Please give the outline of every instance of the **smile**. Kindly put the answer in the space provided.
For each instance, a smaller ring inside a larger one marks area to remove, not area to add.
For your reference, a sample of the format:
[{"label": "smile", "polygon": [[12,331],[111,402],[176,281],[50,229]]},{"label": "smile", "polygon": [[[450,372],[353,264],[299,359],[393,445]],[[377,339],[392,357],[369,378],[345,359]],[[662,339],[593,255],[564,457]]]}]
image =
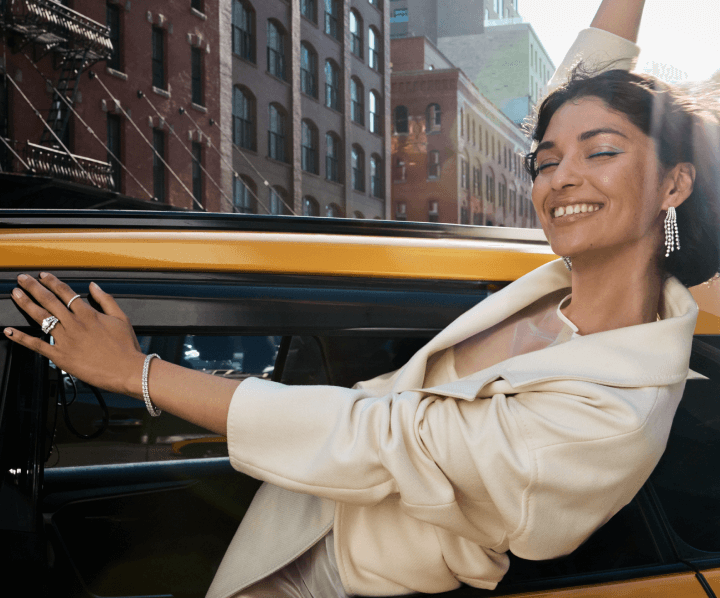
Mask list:
[{"label": "smile", "polygon": [[553,209],[552,214],[553,218],[559,218],[570,215],[597,211],[603,207],[599,204],[579,203],[581,204],[576,204],[567,206],[563,206]]}]

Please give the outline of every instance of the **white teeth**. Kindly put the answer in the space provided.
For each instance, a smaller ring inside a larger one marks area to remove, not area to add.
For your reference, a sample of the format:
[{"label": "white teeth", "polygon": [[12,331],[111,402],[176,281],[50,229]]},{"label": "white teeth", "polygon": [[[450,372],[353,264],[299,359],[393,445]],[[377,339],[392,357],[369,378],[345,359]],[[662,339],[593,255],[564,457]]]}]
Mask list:
[{"label": "white teeth", "polygon": [[553,212],[553,216],[556,218],[561,217],[565,215],[569,215],[582,213],[593,212],[599,210],[601,206],[596,204],[588,204],[584,203],[568,206],[560,207],[556,208]]}]

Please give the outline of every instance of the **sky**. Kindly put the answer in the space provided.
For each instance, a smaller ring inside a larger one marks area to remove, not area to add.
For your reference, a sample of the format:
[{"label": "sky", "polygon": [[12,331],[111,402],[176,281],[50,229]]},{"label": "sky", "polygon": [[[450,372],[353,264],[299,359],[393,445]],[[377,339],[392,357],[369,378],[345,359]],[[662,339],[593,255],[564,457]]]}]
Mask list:
[{"label": "sky", "polygon": [[[673,0],[646,0],[638,41],[641,51],[636,70],[643,72],[650,61],[678,69],[686,74],[689,81],[707,79],[720,69],[720,0],[696,0],[692,2]],[[518,10],[526,22],[530,22],[555,65],[559,65],[579,30],[588,26],[601,2],[597,0],[518,0]],[[674,80],[655,71],[657,77]]]}]

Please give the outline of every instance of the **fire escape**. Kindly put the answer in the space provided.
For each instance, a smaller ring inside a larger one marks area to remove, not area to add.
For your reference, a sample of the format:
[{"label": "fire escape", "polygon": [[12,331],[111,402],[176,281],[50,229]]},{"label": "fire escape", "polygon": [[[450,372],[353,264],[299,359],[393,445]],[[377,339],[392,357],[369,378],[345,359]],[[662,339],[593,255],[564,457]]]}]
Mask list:
[{"label": "fire escape", "polygon": [[[81,74],[94,63],[108,59],[113,51],[108,28],[53,0],[0,0],[0,30],[9,49],[16,54],[22,52],[36,64],[50,54],[56,75],[52,100],[46,119],[47,124],[38,142],[6,140],[16,155],[2,161],[5,170],[55,178],[87,184],[106,189],[112,188],[111,167],[108,163],[72,154],[63,150],[62,145],[68,146],[68,125],[71,109],[76,103]],[[4,145],[1,149],[11,154]]]}]

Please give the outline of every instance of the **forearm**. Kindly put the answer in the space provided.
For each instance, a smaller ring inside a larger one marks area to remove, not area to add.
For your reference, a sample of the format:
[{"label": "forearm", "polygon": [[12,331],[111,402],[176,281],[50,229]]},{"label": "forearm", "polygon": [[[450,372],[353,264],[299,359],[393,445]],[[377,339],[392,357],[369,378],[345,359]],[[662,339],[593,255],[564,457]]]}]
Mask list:
[{"label": "forearm", "polygon": [[636,43],[645,0],[603,0],[591,24],[591,27],[604,30],[624,38],[634,43]]},{"label": "forearm", "polygon": [[[156,358],[151,360],[148,379],[148,389],[152,402],[160,409],[226,437],[228,412],[233,395],[239,383],[235,380],[214,376],[183,367]],[[126,394],[142,401],[142,370],[144,359],[143,354],[138,354],[132,368],[132,373],[128,376]]]}]

